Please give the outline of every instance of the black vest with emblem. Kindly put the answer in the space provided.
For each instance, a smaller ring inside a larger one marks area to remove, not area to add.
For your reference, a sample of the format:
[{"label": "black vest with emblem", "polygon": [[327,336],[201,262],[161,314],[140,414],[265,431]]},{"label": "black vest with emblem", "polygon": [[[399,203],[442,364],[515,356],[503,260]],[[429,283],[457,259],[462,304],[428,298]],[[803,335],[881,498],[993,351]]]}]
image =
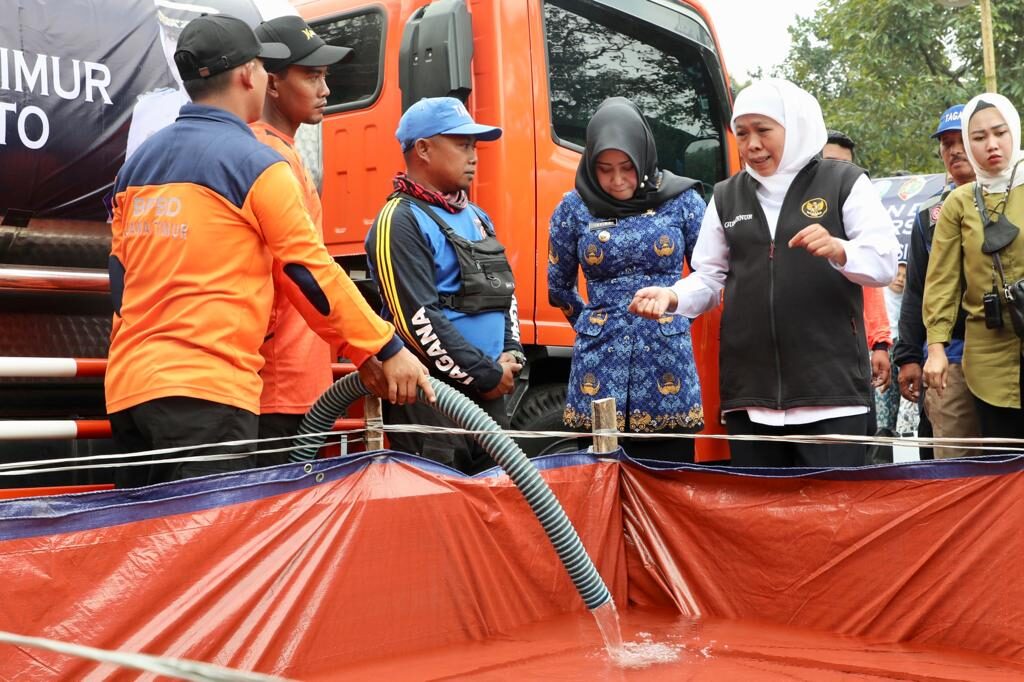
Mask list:
[{"label": "black vest with emblem", "polygon": [[455,251],[460,269],[460,290],[454,294],[439,296],[439,301],[443,307],[470,314],[491,311],[509,311],[515,290],[514,276],[503,245],[497,240],[492,226],[477,212],[485,233],[484,239],[471,241],[456,233],[426,202],[404,193],[396,192],[388,198],[398,197],[415,204],[430,218],[435,222]]},{"label": "black vest with emblem", "polygon": [[756,196],[757,183],[746,171],[715,185],[714,199],[729,248],[729,269],[725,286],[720,347],[720,393],[722,410],[750,407],[777,409],[835,406],[868,406],[870,378],[863,315],[862,287],[849,281],[824,258],[811,255],[805,248],[789,248],[788,241],[806,226],[819,223],[835,237],[847,239],[842,217],[843,204],[863,170],[848,162],[814,159],[796,175],[782,203],[774,241],[770,235],[767,220]]}]

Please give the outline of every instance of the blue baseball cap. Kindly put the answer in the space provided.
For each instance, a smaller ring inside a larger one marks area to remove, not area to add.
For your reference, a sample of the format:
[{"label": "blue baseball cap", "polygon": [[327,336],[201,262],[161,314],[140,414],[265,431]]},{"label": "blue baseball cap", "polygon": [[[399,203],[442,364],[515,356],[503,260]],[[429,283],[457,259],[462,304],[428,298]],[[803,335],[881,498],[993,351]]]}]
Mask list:
[{"label": "blue baseball cap", "polygon": [[410,149],[417,140],[432,137],[439,134],[452,135],[468,135],[484,141],[493,141],[502,136],[502,128],[477,124],[461,101],[453,97],[423,98],[410,107],[401,118],[395,134],[404,151]]},{"label": "blue baseball cap", "polygon": [[962,131],[961,114],[965,106],[964,104],[957,104],[948,108],[942,115],[939,120],[938,126],[931,138],[937,138],[947,131]]}]

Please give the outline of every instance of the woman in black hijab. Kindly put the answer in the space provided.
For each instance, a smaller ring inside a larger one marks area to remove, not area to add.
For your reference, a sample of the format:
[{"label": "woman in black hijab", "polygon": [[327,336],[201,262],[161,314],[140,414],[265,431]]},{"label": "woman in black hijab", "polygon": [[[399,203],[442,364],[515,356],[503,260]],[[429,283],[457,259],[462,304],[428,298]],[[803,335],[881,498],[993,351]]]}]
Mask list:
[{"label": "woman in black hijab", "polygon": [[[575,191],[567,193],[556,209],[550,223],[548,282],[550,303],[559,307],[574,326],[576,336],[564,421],[571,428],[591,430],[591,401],[614,396],[619,430],[640,433],[692,433],[704,427],[701,394],[690,339],[690,319],[674,315],[655,320],[638,319],[626,310],[636,289],[654,285],[669,286],[681,276],[683,259],[691,256],[705,209],[696,182],[659,169],[653,133],[638,108],[628,99],[617,97],[603,101],[587,126],[586,148],[577,171]],[[633,458],[693,462],[693,439],[626,439],[622,445]],[[576,287],[580,267],[587,281],[588,303],[584,303]]]}]

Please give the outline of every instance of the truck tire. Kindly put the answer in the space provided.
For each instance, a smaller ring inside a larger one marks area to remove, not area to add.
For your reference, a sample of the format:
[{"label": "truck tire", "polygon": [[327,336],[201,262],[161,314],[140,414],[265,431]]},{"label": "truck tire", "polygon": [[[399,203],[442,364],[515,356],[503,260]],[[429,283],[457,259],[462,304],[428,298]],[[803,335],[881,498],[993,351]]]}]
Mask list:
[{"label": "truck tire", "polygon": [[[516,430],[535,431],[564,431],[568,430],[562,420],[568,390],[564,384],[545,384],[530,389],[523,399],[511,421],[511,427]],[[565,452],[574,452],[579,450],[581,446],[578,437],[549,437],[545,438],[523,437],[515,440],[529,457]]]}]

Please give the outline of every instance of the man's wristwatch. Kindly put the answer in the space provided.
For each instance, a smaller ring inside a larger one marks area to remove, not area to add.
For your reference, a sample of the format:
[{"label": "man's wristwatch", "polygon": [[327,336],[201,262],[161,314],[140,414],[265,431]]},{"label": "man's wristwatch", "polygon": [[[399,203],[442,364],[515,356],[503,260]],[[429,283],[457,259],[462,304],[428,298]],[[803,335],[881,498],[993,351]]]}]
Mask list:
[{"label": "man's wristwatch", "polygon": [[522,351],[512,349],[504,351],[513,357],[518,364],[525,366],[527,359],[525,355]]}]

